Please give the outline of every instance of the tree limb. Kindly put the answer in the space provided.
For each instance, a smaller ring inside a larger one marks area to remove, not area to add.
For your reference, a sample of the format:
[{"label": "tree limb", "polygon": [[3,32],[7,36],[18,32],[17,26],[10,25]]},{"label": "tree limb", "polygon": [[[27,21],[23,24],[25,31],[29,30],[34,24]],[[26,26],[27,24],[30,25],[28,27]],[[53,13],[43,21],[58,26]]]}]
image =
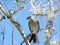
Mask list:
[{"label": "tree limb", "polygon": [[11,15],[8,13],[6,11],[3,7],[1,3],[0,6],[0,8],[4,15],[5,13],[5,16],[9,16],[9,20],[13,23],[18,30],[22,36],[26,43],[26,45],[30,45],[29,41],[28,41],[24,32],[21,25],[16,21],[17,20],[13,18],[12,15]]}]

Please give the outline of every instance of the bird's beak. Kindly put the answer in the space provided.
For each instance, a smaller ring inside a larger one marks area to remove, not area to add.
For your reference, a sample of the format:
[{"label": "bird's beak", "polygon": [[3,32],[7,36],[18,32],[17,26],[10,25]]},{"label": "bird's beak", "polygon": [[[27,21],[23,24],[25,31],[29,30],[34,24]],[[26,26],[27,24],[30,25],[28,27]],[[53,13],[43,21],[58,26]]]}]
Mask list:
[{"label": "bird's beak", "polygon": [[28,19],[29,19],[29,17],[25,18]]},{"label": "bird's beak", "polygon": [[30,16],[25,19],[30,19],[32,17]]}]

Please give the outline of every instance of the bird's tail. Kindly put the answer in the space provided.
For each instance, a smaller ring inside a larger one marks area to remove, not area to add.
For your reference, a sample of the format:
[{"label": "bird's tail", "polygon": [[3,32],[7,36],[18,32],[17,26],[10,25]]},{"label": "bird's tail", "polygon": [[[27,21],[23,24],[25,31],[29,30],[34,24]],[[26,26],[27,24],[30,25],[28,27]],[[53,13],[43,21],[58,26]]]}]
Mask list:
[{"label": "bird's tail", "polygon": [[38,42],[38,38],[37,34],[34,34],[34,32],[31,36],[30,41],[29,39],[30,44],[33,39],[33,43],[38,43],[39,41]]}]

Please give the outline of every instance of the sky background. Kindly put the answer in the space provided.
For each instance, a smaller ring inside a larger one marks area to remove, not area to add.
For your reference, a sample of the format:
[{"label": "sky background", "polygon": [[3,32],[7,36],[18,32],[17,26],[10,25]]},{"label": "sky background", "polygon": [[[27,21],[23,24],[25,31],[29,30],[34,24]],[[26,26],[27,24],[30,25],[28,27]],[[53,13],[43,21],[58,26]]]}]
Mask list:
[{"label": "sky background", "polygon": [[[12,36],[12,31],[14,28],[14,32],[13,39],[14,37],[13,41],[14,39],[14,45],[20,45],[20,44],[23,40],[23,39],[16,27],[11,23],[9,19],[5,18],[7,19],[1,21],[0,24],[0,33],[3,31],[5,30],[5,35],[4,34],[5,38],[4,41],[4,45],[13,45],[11,43],[12,39],[11,34]],[[28,20],[25,19],[29,16],[32,16],[33,14],[27,10],[23,9],[20,11],[19,11],[15,14],[13,16],[17,21],[18,19],[18,21],[21,25],[26,35],[28,35],[30,33],[28,25]],[[54,22],[55,29],[56,27],[56,32],[57,32],[51,39],[51,41],[54,40],[54,37],[60,40],[60,10],[58,13],[58,17],[57,15]],[[45,26],[45,25],[48,19],[49,18],[42,16],[44,17],[39,16],[35,16],[33,17],[37,18],[38,22],[39,21],[41,29],[42,28]],[[42,31],[41,30],[38,34],[39,41],[39,45],[44,45],[44,36],[43,38],[44,32]],[[16,3],[15,5],[14,0],[7,0],[7,1],[6,5],[8,6],[6,6],[7,8],[6,8],[4,8],[8,11],[7,9],[8,8],[12,7],[16,6]],[[26,4],[27,9],[30,9],[31,6],[29,2]],[[1,45],[2,35],[0,34],[0,45]],[[6,1],[6,0],[5,0],[1,3],[5,3],[3,2]],[[25,44],[26,43],[22,44],[25,45]],[[40,1],[43,2],[42,0]],[[5,25],[5,29],[4,28]],[[3,0],[1,0],[1,1],[2,1]],[[46,3],[47,3],[47,2],[46,1]],[[5,4],[4,6],[5,7]]]}]

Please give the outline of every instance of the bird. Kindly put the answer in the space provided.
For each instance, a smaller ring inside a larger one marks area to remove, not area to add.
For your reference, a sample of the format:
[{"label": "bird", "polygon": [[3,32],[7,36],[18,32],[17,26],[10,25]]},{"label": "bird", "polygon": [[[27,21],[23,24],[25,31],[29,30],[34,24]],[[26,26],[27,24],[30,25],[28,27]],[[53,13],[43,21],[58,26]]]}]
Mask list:
[{"label": "bird", "polygon": [[37,33],[38,33],[40,28],[39,23],[39,21],[33,16],[29,16],[28,15],[27,20],[29,20],[28,24],[31,34],[31,35],[28,39],[28,41],[31,43],[33,39],[33,43],[38,43],[39,42]]}]

